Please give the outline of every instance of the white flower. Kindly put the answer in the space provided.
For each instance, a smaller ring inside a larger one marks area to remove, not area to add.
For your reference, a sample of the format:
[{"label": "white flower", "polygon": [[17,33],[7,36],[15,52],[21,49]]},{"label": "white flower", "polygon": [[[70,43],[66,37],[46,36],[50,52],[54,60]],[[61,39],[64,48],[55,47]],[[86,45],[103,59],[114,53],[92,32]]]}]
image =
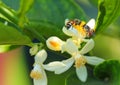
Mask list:
[{"label": "white flower", "polygon": [[31,77],[32,78],[33,78],[34,85],[47,85],[47,79],[46,74],[44,70],[43,63],[46,59],[47,58],[47,54],[45,50],[40,50],[35,56],[35,61],[33,70],[32,70],[30,75]]},{"label": "white flower", "polygon": [[64,41],[63,41],[57,37],[53,36],[49,38],[48,38],[46,42],[48,48],[50,48],[52,50],[56,51],[60,51],[62,46],[64,43]]},{"label": "white flower", "polygon": [[71,55],[72,57],[66,60],[60,61],[55,61],[50,63],[46,65],[44,65],[44,68],[47,70],[56,72],[54,73],[56,74],[60,74],[68,70],[73,64],[75,61],[76,73],[79,79],[83,82],[85,82],[87,78],[87,70],[85,66],[86,63],[93,65],[96,65],[104,61],[105,60],[94,56],[89,57],[91,56],[85,56],[84,54],[88,53],[94,46],[94,41],[92,39],[88,40],[84,47],[79,51],[77,46],[72,39],[68,39],[66,42],[66,43],[63,44],[61,48],[61,51],[65,52],[63,51],[65,51]]}]

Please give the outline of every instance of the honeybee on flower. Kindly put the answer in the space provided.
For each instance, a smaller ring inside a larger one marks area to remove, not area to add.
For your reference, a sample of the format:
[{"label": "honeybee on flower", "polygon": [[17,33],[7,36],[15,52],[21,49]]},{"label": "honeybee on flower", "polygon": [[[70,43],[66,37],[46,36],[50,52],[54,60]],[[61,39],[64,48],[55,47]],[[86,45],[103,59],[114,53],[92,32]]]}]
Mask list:
[{"label": "honeybee on flower", "polygon": [[[45,61],[47,57],[47,53],[44,49],[39,51],[38,50],[38,46],[34,46],[30,49],[30,53],[31,55],[35,55],[35,62],[33,70],[32,70],[30,75],[34,82],[34,85],[47,85],[47,77],[45,71],[45,70],[52,71],[56,74],[60,74],[65,72],[66,71],[74,65],[75,69],[78,79],[84,82],[87,80],[87,75],[88,75],[87,71],[86,64],[95,65],[97,65],[104,61],[104,59],[94,56],[86,56],[85,54],[89,52],[93,49],[94,45],[94,40],[90,38],[94,33],[95,20],[93,19],[92,19],[87,23],[84,22],[77,19],[71,20],[66,19],[65,21],[65,25],[62,30],[67,35],[72,37],[70,38],[69,38],[64,41],[59,38],[60,37],[53,36],[49,37],[46,41],[46,44],[48,48],[54,51],[61,51],[61,53],[66,52],[71,55],[71,57],[65,60],[59,61],[55,61],[47,63],[49,64],[44,64],[44,60]],[[81,43],[84,42],[85,42],[85,44],[82,48]],[[87,37],[91,39],[86,39]]]},{"label": "honeybee on flower", "polygon": [[[66,52],[71,55],[71,57],[65,60],[61,61],[54,61],[49,63],[45,65],[44,66],[45,69],[49,71],[53,71],[56,74],[60,74],[68,70],[73,64],[73,63],[76,65],[74,65],[76,69],[76,73],[80,81],[85,82],[87,79],[87,69],[85,65],[87,64],[85,63],[93,65],[97,65],[104,61],[104,59],[94,56],[86,56],[85,54],[92,50],[94,46],[94,40],[92,39],[86,39],[86,37],[89,37],[90,38],[94,33],[95,20],[93,19],[90,20],[87,24],[83,21],[77,20],[79,19],[71,20],[66,19],[65,21],[65,25],[62,30],[63,30],[63,32],[67,35],[72,37],[70,38],[69,38],[65,41],[64,41],[59,38],[55,36],[52,36],[46,40],[46,44],[49,49],[56,51]],[[81,44],[83,42],[87,43],[82,47]]]},{"label": "honeybee on flower", "polygon": [[67,19],[65,21],[65,25],[62,30],[63,30],[63,31],[66,35],[79,38],[83,38],[90,37],[94,34],[95,20],[93,19],[89,20],[88,23],[83,22],[85,21],[81,21],[78,19],[71,20]]}]

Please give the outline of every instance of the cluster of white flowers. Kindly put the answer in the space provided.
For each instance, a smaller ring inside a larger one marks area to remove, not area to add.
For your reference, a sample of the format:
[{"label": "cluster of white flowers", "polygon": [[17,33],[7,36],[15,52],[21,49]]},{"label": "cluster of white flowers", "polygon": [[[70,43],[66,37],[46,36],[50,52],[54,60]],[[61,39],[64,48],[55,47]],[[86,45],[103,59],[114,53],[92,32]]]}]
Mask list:
[{"label": "cluster of white flowers", "polygon": [[34,66],[33,70],[32,70],[30,75],[31,77],[32,78],[33,78],[34,85],[47,85],[47,79],[46,74],[44,70],[44,64],[43,64],[47,57],[47,53],[44,49],[42,50],[41,50],[36,54],[34,58],[35,60],[35,62],[33,66]]},{"label": "cluster of white flowers", "polygon": [[[82,29],[77,29],[72,26],[69,27],[69,29],[65,26],[63,28],[63,32],[67,35],[72,37],[70,38],[69,38],[65,41],[64,41],[59,38],[55,36],[53,36],[47,39],[46,44],[49,49],[56,51],[66,52],[71,55],[71,57],[65,60],[61,61],[54,61],[47,64],[43,64],[47,57],[47,52],[44,50],[40,50],[35,56],[35,62],[33,70],[31,71],[31,75],[30,75],[34,80],[34,85],[47,85],[47,78],[44,69],[49,71],[53,71],[56,74],[60,74],[66,71],[75,63],[74,67],[76,68],[76,73],[80,81],[85,82],[87,79],[87,70],[85,65],[86,63],[92,65],[97,65],[104,61],[104,59],[93,56],[86,56],[85,54],[92,50],[94,46],[94,40],[92,39],[85,39],[86,33],[85,35],[84,31],[78,31]],[[87,25],[91,28],[94,28],[95,22],[95,21],[96,20],[92,19],[85,25]],[[81,44],[82,42],[86,43],[82,48]],[[65,25],[69,22],[69,20],[65,20]],[[35,53],[33,50],[33,54]],[[79,50],[80,49],[82,50]]]}]

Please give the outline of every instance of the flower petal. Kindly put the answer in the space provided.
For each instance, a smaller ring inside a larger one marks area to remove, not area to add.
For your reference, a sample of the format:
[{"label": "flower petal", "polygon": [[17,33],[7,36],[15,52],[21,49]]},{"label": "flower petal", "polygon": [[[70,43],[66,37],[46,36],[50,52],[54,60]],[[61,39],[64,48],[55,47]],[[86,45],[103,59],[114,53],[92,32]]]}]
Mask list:
[{"label": "flower petal", "polygon": [[59,61],[55,61],[53,62],[48,63],[50,64],[43,65],[44,69],[48,70],[49,71],[55,71],[57,69],[62,68],[67,66],[63,63]]},{"label": "flower petal", "polygon": [[65,26],[69,21],[69,19],[65,19]]},{"label": "flower petal", "polygon": [[67,52],[72,55],[77,52],[78,52],[78,48],[72,40],[73,39],[67,39],[66,44],[65,43],[62,47],[62,52],[66,51]]},{"label": "flower petal", "polygon": [[48,48],[55,51],[60,51],[61,49],[61,47],[64,43],[64,41],[63,41],[57,37],[53,36],[53,37],[48,38],[46,42]]},{"label": "flower petal", "polygon": [[60,74],[66,71],[72,66],[74,62],[74,58],[72,57],[66,60],[63,60],[62,63],[63,63],[67,66],[57,69],[56,68],[55,74]]},{"label": "flower petal", "polygon": [[50,71],[54,71],[56,75],[57,74],[60,74],[66,71],[72,66],[74,62],[74,58],[72,57],[66,60],[60,61],[62,62],[58,61],[55,61],[43,66],[46,70]]},{"label": "flower petal", "polygon": [[87,79],[87,70],[85,66],[84,65],[78,68],[76,68],[76,73],[80,81],[81,80],[83,82],[85,82]]},{"label": "flower petal", "polygon": [[80,51],[81,54],[84,54],[88,52],[93,49],[94,45],[94,40],[92,39],[90,39],[86,44]]},{"label": "flower petal", "polygon": [[85,56],[88,64],[95,65],[97,65],[103,62],[104,61],[106,61],[104,59],[97,57],[93,56],[89,57],[91,56]]},{"label": "flower petal", "polygon": [[66,27],[63,27],[62,31],[67,35],[70,36],[76,36],[76,32],[78,34],[77,30],[75,29],[71,26],[68,30]]},{"label": "flower petal", "polygon": [[90,21],[86,24],[92,29],[94,29],[95,25],[95,19],[93,19],[89,20]]},{"label": "flower petal", "polygon": [[31,77],[33,78],[34,85],[47,85],[47,79],[46,74],[44,70],[41,66],[36,64],[33,69],[31,73]]},{"label": "flower petal", "polygon": [[43,49],[44,50],[40,50],[35,56],[35,63],[42,63],[46,60],[47,56],[47,52]]}]

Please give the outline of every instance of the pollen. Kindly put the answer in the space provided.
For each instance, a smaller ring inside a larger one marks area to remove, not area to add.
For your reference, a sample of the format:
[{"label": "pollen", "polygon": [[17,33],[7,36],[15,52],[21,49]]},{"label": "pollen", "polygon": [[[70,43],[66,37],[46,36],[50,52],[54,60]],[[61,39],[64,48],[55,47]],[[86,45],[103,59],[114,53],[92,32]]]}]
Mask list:
[{"label": "pollen", "polygon": [[51,46],[55,48],[57,50],[61,49],[60,48],[60,43],[52,41],[50,41]]},{"label": "pollen", "polygon": [[75,67],[78,68],[81,66],[85,65],[87,61],[86,60],[84,57],[79,57],[81,58],[77,58],[75,62]]},{"label": "pollen", "polygon": [[42,74],[40,72],[32,70],[30,74],[30,77],[34,79],[38,79],[42,78]]}]

